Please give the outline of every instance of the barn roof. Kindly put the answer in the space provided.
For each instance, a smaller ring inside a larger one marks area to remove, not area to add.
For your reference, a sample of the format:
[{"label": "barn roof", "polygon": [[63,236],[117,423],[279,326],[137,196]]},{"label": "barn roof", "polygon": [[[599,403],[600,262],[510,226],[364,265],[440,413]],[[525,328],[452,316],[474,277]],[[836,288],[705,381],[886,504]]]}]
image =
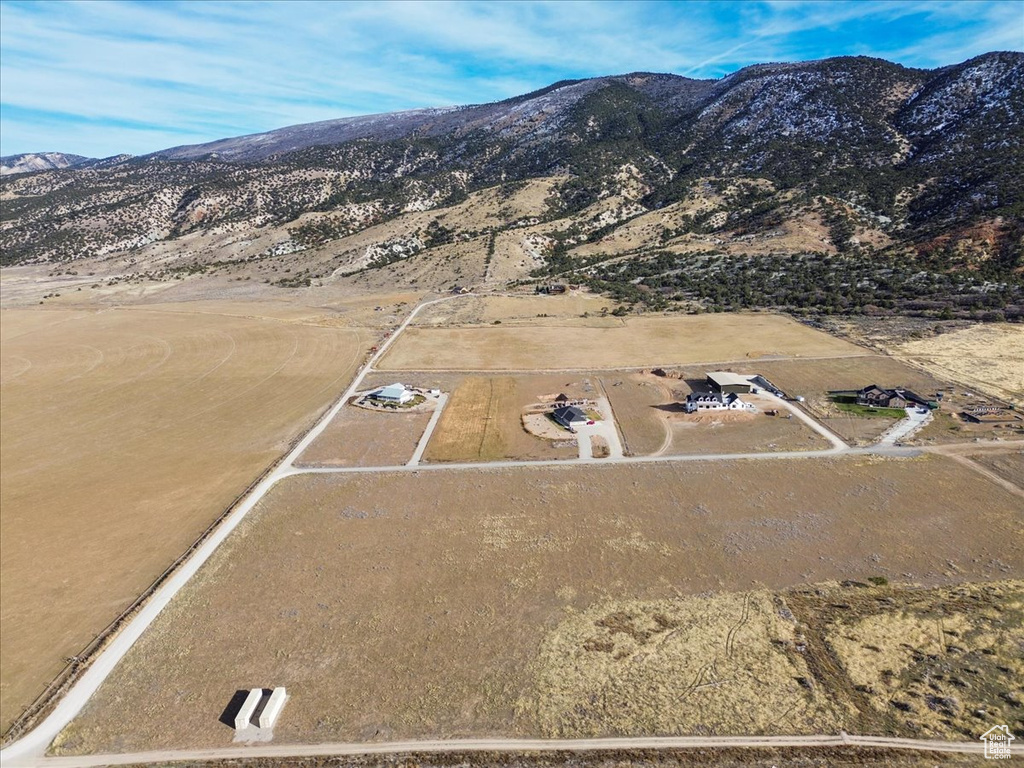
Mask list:
[{"label": "barn roof", "polygon": [[750,385],[751,376],[738,374],[731,372],[706,372],[707,378],[719,386],[741,385],[746,386]]}]

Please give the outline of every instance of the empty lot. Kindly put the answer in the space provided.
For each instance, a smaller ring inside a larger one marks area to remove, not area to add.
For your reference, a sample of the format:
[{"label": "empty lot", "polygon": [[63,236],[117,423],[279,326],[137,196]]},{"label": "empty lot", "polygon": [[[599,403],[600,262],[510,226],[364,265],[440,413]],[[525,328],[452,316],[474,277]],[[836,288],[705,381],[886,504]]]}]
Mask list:
[{"label": "empty lot", "polygon": [[[668,644],[674,678],[662,682],[672,690],[694,687],[689,705],[675,704],[676,726],[644,718],[644,676],[663,669],[638,657],[627,674],[629,687],[601,688],[592,666],[613,662],[618,644],[664,637],[647,629],[701,627],[687,596],[722,590],[776,589],[829,580],[879,578],[935,584],[1024,575],[1024,544],[1017,497],[947,458],[928,456],[912,460],[860,458],[641,466],[550,467],[291,478],[276,487],[149,629],[58,742],[60,751],[79,752],[229,744],[233,732],[217,720],[237,688],[285,685],[292,697],[274,734],[279,743],[465,736],[571,734],[578,690],[639,692],[587,718],[579,730],[612,734],[664,732],[808,732],[835,723],[841,712],[794,679],[805,673],[770,640],[792,638],[759,596],[745,613],[743,600],[722,603],[722,627],[738,626],[731,641],[714,632],[709,653],[679,657],[694,645]],[[756,661],[788,681],[759,704],[757,680],[718,685],[739,668],[726,658]],[[565,689],[553,671],[563,665],[581,682]],[[590,621],[594,632],[583,637],[579,616]],[[558,639],[579,635],[585,645],[567,645]],[[704,711],[729,715],[713,722],[701,717]],[[636,621],[616,616],[634,610]]]},{"label": "empty lot", "polygon": [[539,318],[528,327],[409,328],[377,366],[385,370],[557,370],[674,365],[707,361],[752,360],[767,357],[808,357],[869,354],[862,348],[807,327],[782,316],[766,314],[632,317],[612,327],[579,327]]},{"label": "empty lot", "polygon": [[64,666],[63,658],[74,655],[141,593],[325,408],[350,379],[368,344],[366,330],[319,328],[290,319],[260,317],[255,304],[247,317],[238,316],[238,301],[221,314],[207,301],[200,312],[188,312],[188,305],[110,310],[4,310],[2,314],[2,387],[0,391],[0,459],[4,468],[0,488],[0,586],[2,590],[0,716],[4,729]]},{"label": "empty lot", "polygon": [[909,358],[935,372],[938,376],[948,375],[983,392],[1020,404],[1024,402],[1024,372],[1020,363],[1024,358],[1024,327],[1012,324],[978,324],[968,328],[899,345],[892,351],[899,356]]},{"label": "empty lot", "polygon": [[[575,447],[557,447],[550,441],[531,435],[524,429],[521,417],[524,407],[536,401],[539,395],[556,394],[563,389],[575,390],[565,387],[567,376],[465,376],[457,381],[451,398],[426,449],[425,458],[429,461],[489,461],[507,459],[537,459],[574,458],[579,454]],[[566,432],[564,437],[570,440],[574,436]]]}]

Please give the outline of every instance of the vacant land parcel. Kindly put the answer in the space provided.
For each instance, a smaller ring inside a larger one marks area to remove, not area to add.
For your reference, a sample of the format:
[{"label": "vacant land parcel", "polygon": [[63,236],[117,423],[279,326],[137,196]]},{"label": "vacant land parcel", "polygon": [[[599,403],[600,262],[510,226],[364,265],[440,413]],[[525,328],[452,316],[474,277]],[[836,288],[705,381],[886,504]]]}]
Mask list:
[{"label": "vacant land parcel", "polygon": [[1024,538],[1019,525],[1019,498],[949,459],[927,456],[912,460],[846,459],[561,467],[432,471],[292,478],[277,486],[149,629],[58,742],[64,753],[229,744],[233,732],[217,720],[237,688],[284,685],[293,696],[274,736],[281,743],[465,736],[683,733],[837,732],[850,702],[824,687],[799,682],[809,675],[793,646],[798,636],[784,609],[762,592],[695,605],[689,598],[711,590],[749,590],[753,581],[769,590],[820,581],[877,577],[935,583],[1024,575]]},{"label": "vacant land parcel", "polygon": [[1008,324],[979,324],[961,330],[905,343],[896,347],[893,353],[912,360],[941,376],[946,374],[981,391],[1019,404],[1024,403],[1024,366],[1020,365],[1024,357],[1024,326]]},{"label": "vacant land parcel", "polygon": [[404,464],[411,458],[433,412],[427,410],[388,412],[370,410],[347,404],[331,421],[325,429],[294,463],[300,466],[391,466]]},{"label": "vacant land parcel", "polygon": [[63,666],[63,658],[76,654],[170,564],[266,466],[282,453],[344,386],[365,352],[368,334],[360,329],[330,329],[277,319],[216,314],[210,302],[200,312],[188,313],[188,305],[117,310],[4,310],[2,316],[2,342],[0,530],[2,617],[0,708],[5,728]]},{"label": "vacant land parcel", "polygon": [[[566,376],[467,376],[458,380],[451,398],[427,447],[425,458],[429,461],[482,461],[508,459],[537,459],[572,458],[578,455],[577,449],[568,445],[557,446],[552,442],[531,435],[523,428],[522,413],[527,404],[535,403],[539,394],[557,393]],[[574,436],[566,432],[567,441]]]},{"label": "vacant land parcel", "polygon": [[528,327],[409,328],[377,367],[388,370],[580,370],[758,359],[769,357],[824,357],[868,354],[866,350],[778,315],[762,314],[713,315],[631,318],[611,327],[581,327],[540,320]]}]

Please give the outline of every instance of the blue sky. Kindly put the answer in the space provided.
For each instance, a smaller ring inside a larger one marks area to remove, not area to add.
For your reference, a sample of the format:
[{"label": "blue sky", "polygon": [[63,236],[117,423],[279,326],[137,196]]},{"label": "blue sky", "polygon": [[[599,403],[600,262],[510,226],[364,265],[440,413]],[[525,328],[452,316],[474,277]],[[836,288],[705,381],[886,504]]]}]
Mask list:
[{"label": "blue sky", "polygon": [[965,0],[820,2],[453,2],[115,2],[69,0],[61,2],[0,1],[0,155],[34,151],[61,151],[93,156],[147,152],[324,119],[412,108],[493,101],[530,91],[558,80],[637,71],[670,72],[714,79],[753,63],[815,59],[841,55],[871,55],[918,67],[942,67],[991,50],[1024,50],[1024,2]]}]

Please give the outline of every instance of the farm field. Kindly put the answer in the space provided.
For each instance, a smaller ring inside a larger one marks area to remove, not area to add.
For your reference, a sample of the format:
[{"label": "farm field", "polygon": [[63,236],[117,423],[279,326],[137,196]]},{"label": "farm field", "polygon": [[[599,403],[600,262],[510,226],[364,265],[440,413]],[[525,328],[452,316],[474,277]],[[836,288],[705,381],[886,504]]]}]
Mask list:
[{"label": "farm field", "polygon": [[528,327],[409,328],[377,366],[383,370],[462,370],[466,371],[545,370],[592,370],[598,368],[635,367],[783,357],[852,356],[869,354],[866,350],[776,314],[718,314],[694,316],[664,316],[631,318],[611,327],[583,327],[559,325],[557,319],[550,325],[532,324]]},{"label": "farm field", "polygon": [[362,329],[329,329],[258,314],[262,307],[253,305],[247,318],[237,315],[237,304],[218,314],[209,303],[193,314],[180,305],[114,309],[11,309],[2,311],[2,383],[0,387],[0,459],[3,469],[0,485],[0,587],[2,591],[0,717],[4,730],[64,666],[127,606],[324,410],[349,380],[369,345],[370,332]]},{"label": "farm field", "polygon": [[[513,376],[465,376],[454,380],[454,391],[423,456],[427,461],[440,462],[577,458],[579,449],[569,446],[556,447],[552,442],[529,434],[523,427],[521,415],[525,407],[536,402],[540,395],[556,395],[561,392],[584,395],[584,381],[596,381],[576,374]],[[435,381],[427,374],[412,376],[416,380]],[[591,382],[590,397],[598,393]],[[567,431],[564,436],[566,440],[573,439]]]},{"label": "farm field", "polygon": [[977,324],[967,328],[898,345],[893,350],[894,354],[911,360],[927,368],[938,376],[948,376],[987,394],[1024,405],[1024,371],[1019,361],[1024,360],[1024,326],[1002,323],[998,324]]},{"label": "farm field", "polygon": [[[1024,576],[1024,536],[1019,525],[1019,498],[948,458],[928,455],[904,461],[867,457],[815,460],[553,467],[289,478],[276,486],[143,636],[55,745],[59,754],[230,744],[233,731],[218,720],[237,689],[253,686],[287,686],[292,697],[275,731],[275,743],[446,737],[677,733],[802,733],[846,727],[910,735],[903,719],[875,715],[872,703],[852,694],[845,678],[816,671],[817,634],[828,630],[813,614],[855,600],[845,595],[814,607],[815,591],[804,597],[783,590],[826,581],[879,579],[937,585]],[[802,633],[813,648],[809,657],[793,650]],[[1005,707],[976,721],[979,727],[1010,713]],[[985,688],[960,697],[968,707]],[[852,623],[862,614],[838,611]],[[943,736],[961,737],[954,725]]]},{"label": "farm field", "polygon": [[488,325],[498,321],[503,324],[551,325],[556,324],[591,325],[595,327],[620,327],[623,320],[606,314],[617,307],[616,302],[608,298],[587,293],[567,293],[558,295],[486,296],[467,296],[459,300],[437,304],[427,308],[417,316],[413,325],[426,327],[447,326]]},{"label": "farm field", "polygon": [[397,412],[377,412],[350,405],[340,411],[295,462],[296,466],[389,466],[405,464],[412,456],[433,411]]}]

